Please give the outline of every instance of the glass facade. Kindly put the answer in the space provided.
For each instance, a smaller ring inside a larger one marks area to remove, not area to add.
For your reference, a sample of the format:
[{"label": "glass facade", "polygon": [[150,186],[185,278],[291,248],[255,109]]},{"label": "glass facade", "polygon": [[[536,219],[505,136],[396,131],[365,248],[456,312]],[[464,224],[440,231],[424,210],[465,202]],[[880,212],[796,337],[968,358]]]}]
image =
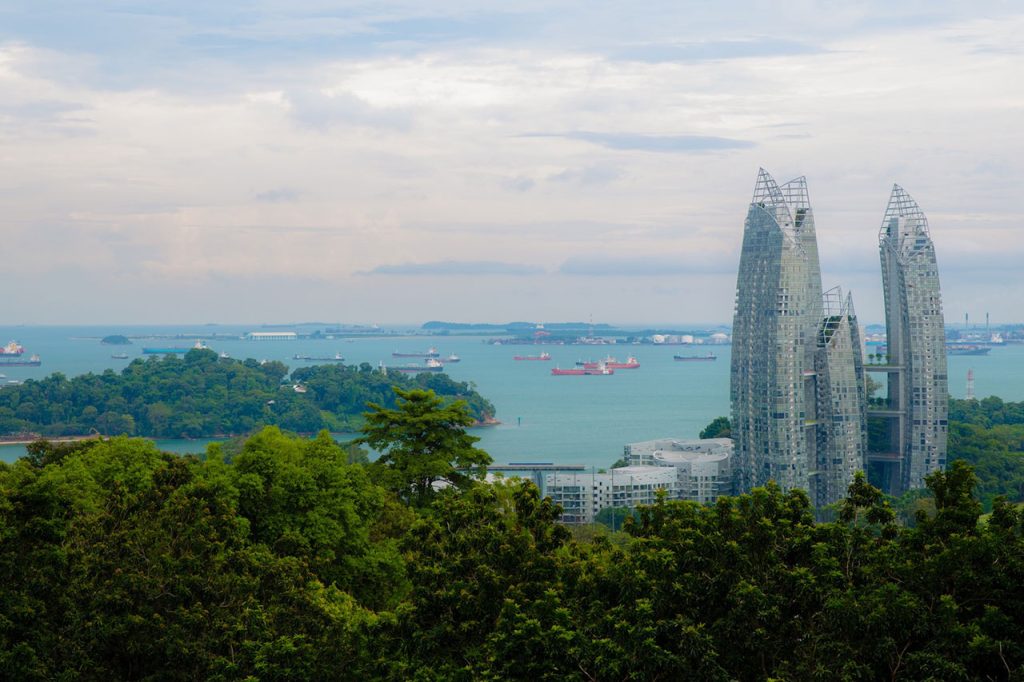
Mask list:
[{"label": "glass facade", "polygon": [[746,220],[738,275],[734,321],[731,375],[732,435],[735,441],[735,487],[739,493],[774,480],[784,489],[801,488],[809,491],[815,504],[827,504],[842,498],[854,472],[864,467],[866,424],[866,396],[860,334],[849,296],[845,300],[836,288],[823,297],[814,221],[805,179],[801,177],[779,186],[764,169],[760,169]]},{"label": "glass facade", "polygon": [[893,410],[887,422],[891,455],[899,464],[898,492],[923,487],[926,474],[945,468],[947,445],[948,413],[948,390],[944,322],[936,257],[926,217],[917,204],[898,184],[894,186],[879,234],[887,329],[888,401]]},{"label": "glass facade", "polygon": [[807,489],[811,454],[815,444],[808,405],[814,406],[813,387],[808,401],[808,387],[813,381],[815,335],[820,317],[822,296],[813,217],[803,177],[780,187],[764,169],[760,169],[745,224],[737,284],[731,372],[732,435],[735,441],[735,465],[737,491],[745,491],[774,479],[784,489],[798,487]]},{"label": "glass facade", "polygon": [[843,297],[841,290],[837,287],[825,293],[823,303],[824,313],[818,333],[815,367],[816,399],[816,465],[810,480],[809,491],[812,501],[820,507],[844,498],[856,472],[865,468],[867,433],[866,409],[867,397],[860,332],[851,296]]}]

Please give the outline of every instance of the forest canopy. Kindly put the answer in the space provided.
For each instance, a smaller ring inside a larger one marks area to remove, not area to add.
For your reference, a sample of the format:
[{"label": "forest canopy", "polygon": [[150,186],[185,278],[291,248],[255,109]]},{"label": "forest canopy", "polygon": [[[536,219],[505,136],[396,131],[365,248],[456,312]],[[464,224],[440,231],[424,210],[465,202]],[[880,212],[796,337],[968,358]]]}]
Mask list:
[{"label": "forest canopy", "polygon": [[[1023,530],[1021,512],[999,500],[983,522],[970,466],[961,461],[927,478],[936,505],[911,528],[897,524],[885,498],[859,474],[833,523],[816,523],[806,493],[769,486],[710,505],[660,501],[624,521],[625,532],[577,537],[557,522],[561,510],[527,481],[484,483],[478,478],[410,497],[397,460],[354,465],[326,433],[315,439],[291,438],[270,427],[249,438],[229,460],[213,445],[205,459],[160,453],[150,441],[119,438],[60,446],[36,443],[27,457],[0,470],[0,679],[322,680],[327,679],[446,680],[822,680],[1019,679],[1024,672]],[[421,415],[420,400],[410,394],[400,409],[408,418]],[[453,428],[445,408],[434,404],[442,429]],[[382,418],[400,424],[405,417],[381,409]]]}]

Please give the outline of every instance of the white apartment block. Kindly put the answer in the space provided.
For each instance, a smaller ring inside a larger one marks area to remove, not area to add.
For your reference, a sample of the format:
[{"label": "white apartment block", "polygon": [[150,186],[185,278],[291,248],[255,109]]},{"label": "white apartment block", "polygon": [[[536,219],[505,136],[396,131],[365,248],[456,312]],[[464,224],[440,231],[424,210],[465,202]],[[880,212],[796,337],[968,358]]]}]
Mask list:
[{"label": "white apartment block", "polygon": [[562,522],[573,524],[590,523],[600,510],[608,507],[631,508],[655,503],[659,490],[664,490],[668,500],[689,500],[702,503],[713,503],[720,495],[731,493],[731,473],[732,441],[728,438],[683,440],[667,438],[626,445],[624,451],[628,465],[598,473],[594,470],[587,472],[552,473],[544,476],[543,492],[563,508]]}]

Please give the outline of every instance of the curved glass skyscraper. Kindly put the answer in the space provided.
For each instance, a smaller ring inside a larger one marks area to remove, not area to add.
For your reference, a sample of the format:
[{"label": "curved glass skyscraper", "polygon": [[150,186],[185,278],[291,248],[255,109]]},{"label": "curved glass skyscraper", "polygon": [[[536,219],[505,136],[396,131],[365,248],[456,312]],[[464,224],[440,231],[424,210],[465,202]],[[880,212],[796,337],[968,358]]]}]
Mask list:
[{"label": "curved glass skyscraper", "polygon": [[766,170],[760,169],[745,223],[738,277],[733,333],[731,376],[732,432],[735,443],[737,490],[741,492],[774,479],[782,488],[807,487],[810,459],[815,440],[808,435],[808,404],[814,405],[813,386],[809,400],[806,372],[813,371],[816,331],[821,309],[820,273],[813,219],[805,179],[800,177],[780,187]]},{"label": "curved glass skyscraper", "polygon": [[805,179],[801,177],[780,186],[764,169],[760,169],[745,224],[738,276],[733,335],[731,378],[732,435],[735,441],[736,482],[739,493],[774,479],[783,489],[800,488],[808,490],[816,504],[827,504],[843,497],[852,474],[864,463],[864,386],[859,333],[849,297],[843,300],[838,290],[830,293],[828,313],[824,309],[814,222]]},{"label": "curved glass skyscraper", "polygon": [[872,416],[886,419],[887,451],[870,453],[869,460],[886,474],[886,485],[893,493],[923,487],[926,474],[945,468],[948,424],[948,391],[944,323],[936,257],[926,217],[918,205],[902,187],[894,185],[879,234],[887,333],[887,361],[879,370],[886,374],[888,398],[883,409],[871,410]]}]

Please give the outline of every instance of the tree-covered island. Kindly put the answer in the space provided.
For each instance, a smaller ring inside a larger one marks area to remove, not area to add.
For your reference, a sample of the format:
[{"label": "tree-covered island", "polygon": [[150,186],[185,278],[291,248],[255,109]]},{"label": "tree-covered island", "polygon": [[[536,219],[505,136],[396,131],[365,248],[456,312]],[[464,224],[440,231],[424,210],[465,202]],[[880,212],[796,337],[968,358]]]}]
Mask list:
[{"label": "tree-covered island", "polygon": [[361,427],[367,403],[395,406],[394,386],[404,389],[430,389],[447,402],[464,400],[473,419],[482,422],[494,416],[494,406],[467,383],[457,382],[442,373],[407,376],[393,373],[385,376],[366,363],[358,366],[326,365],[299,368],[290,373],[285,363],[221,358],[211,350],[193,349],[182,357],[166,356],[135,360],[118,373],[113,370],[69,378],[59,373],[0,389],[0,438],[32,433],[50,437],[96,433],[104,435],[136,435],[155,438],[194,438],[246,434],[270,424],[295,433],[315,433],[323,429],[350,432]]}]

